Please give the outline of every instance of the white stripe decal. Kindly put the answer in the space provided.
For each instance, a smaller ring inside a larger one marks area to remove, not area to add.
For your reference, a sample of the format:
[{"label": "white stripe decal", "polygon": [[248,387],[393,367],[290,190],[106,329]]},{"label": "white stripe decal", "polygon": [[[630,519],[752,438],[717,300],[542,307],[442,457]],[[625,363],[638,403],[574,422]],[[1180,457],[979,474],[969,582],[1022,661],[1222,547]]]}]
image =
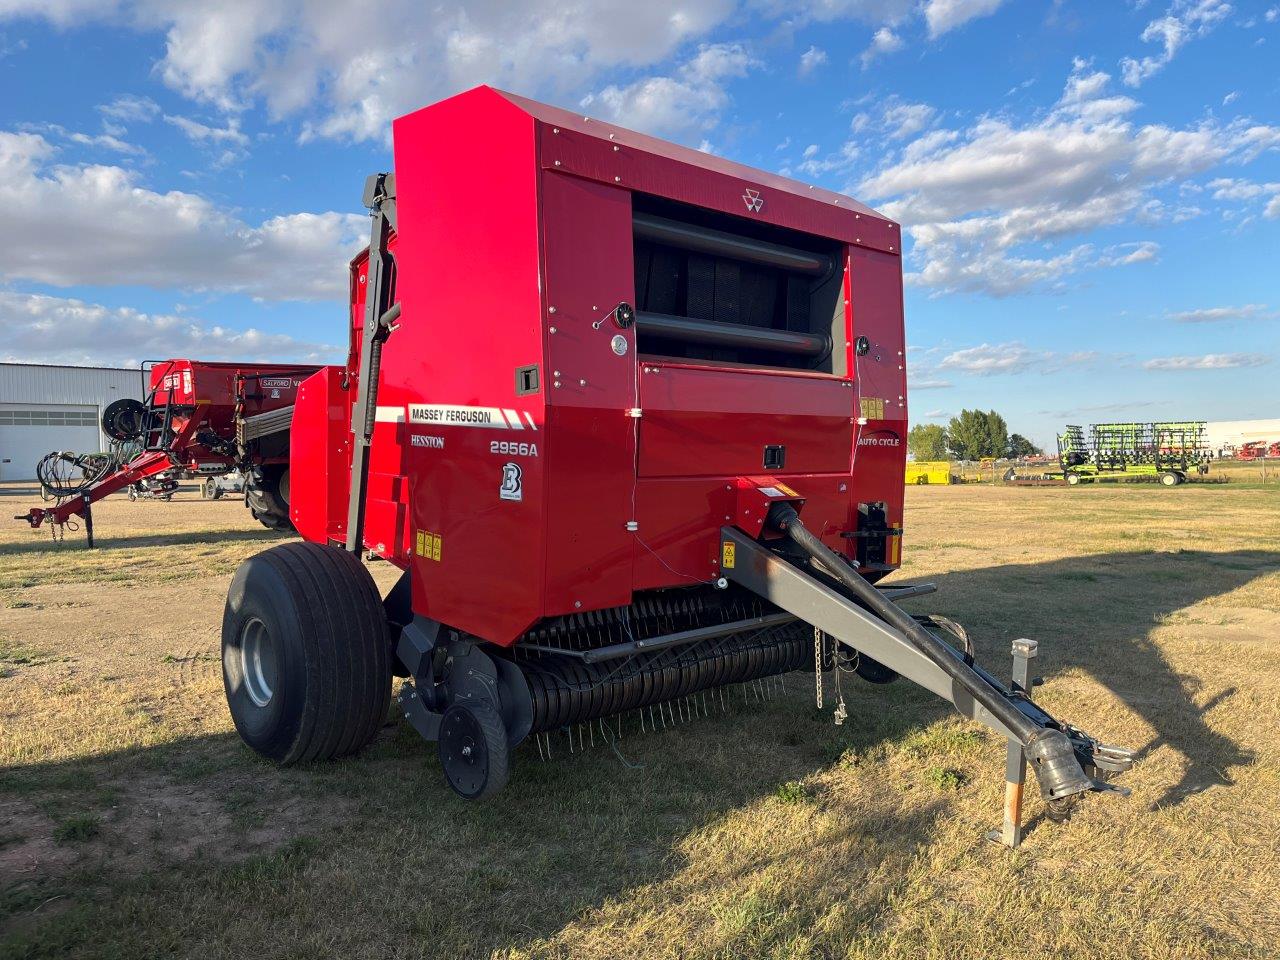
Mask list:
[{"label": "white stripe decal", "polygon": [[531,429],[536,432],[538,429],[531,415],[528,411],[524,411],[524,415]]},{"label": "white stripe decal", "polygon": [[380,406],[376,407],[375,422],[404,422],[405,416],[404,412],[400,407]]},{"label": "white stripe decal", "polygon": [[523,430],[524,426],[520,419],[519,413],[515,410],[503,408],[503,412],[512,430]]}]

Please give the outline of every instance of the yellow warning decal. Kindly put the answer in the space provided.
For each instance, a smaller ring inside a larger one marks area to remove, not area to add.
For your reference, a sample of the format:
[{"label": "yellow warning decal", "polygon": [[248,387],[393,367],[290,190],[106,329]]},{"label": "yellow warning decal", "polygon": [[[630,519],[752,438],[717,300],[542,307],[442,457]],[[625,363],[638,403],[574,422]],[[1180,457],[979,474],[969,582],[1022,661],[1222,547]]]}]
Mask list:
[{"label": "yellow warning decal", "polygon": [[415,538],[415,554],[422,558],[439,562],[441,558],[442,537],[438,534],[422,530],[417,530]]},{"label": "yellow warning decal", "polygon": [[862,397],[860,401],[861,416],[869,420],[884,419],[885,400],[883,398],[867,397]]},{"label": "yellow warning decal", "polygon": [[[888,538],[889,564],[895,566],[899,565],[901,554],[901,535],[893,535]],[[891,524],[893,531],[901,531],[902,525],[898,523]]]},{"label": "yellow warning decal", "polygon": [[736,560],[736,546],[733,542],[727,541],[722,542],[722,563],[721,565],[723,569],[734,569]]}]

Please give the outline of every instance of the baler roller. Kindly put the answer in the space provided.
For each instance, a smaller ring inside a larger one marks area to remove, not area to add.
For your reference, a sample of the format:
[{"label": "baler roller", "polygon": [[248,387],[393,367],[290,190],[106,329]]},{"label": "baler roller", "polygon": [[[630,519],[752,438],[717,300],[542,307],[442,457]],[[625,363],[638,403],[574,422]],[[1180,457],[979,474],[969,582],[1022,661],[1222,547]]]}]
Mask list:
[{"label": "baler roller", "polygon": [[671,340],[729,348],[746,348],[811,357],[822,356],[831,350],[830,336],[723,322],[709,321],[644,311],[636,314],[636,328],[642,333]]}]

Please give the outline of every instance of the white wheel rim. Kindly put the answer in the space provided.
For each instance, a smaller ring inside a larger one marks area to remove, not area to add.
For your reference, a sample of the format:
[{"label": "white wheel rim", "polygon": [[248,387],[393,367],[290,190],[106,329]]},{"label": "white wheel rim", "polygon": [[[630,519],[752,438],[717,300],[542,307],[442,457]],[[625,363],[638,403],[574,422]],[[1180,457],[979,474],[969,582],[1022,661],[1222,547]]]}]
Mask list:
[{"label": "white wheel rim", "polygon": [[251,701],[259,708],[267,707],[273,697],[277,671],[273,639],[262,621],[253,617],[242,627],[240,639],[240,664],[245,689]]}]

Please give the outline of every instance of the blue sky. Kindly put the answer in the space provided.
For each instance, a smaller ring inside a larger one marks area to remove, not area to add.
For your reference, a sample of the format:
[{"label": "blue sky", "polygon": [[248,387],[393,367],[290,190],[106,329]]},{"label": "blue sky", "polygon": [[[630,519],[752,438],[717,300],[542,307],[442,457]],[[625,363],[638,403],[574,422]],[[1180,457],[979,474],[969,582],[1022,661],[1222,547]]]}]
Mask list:
[{"label": "blue sky", "polygon": [[900,220],[907,229],[907,314],[913,420],[944,419],[964,407],[998,408],[1016,429],[1046,444],[1065,421],[1280,417],[1280,3],[1213,0],[702,0],[515,0],[436,4],[375,0],[359,8],[316,0],[230,0],[216,4],[121,0],[0,1],[0,358],[49,362],[128,363],[155,357],[337,359],[343,337],[344,263],[367,229],[358,201],[365,174],[388,167],[390,118],[483,81],[849,193]]}]

